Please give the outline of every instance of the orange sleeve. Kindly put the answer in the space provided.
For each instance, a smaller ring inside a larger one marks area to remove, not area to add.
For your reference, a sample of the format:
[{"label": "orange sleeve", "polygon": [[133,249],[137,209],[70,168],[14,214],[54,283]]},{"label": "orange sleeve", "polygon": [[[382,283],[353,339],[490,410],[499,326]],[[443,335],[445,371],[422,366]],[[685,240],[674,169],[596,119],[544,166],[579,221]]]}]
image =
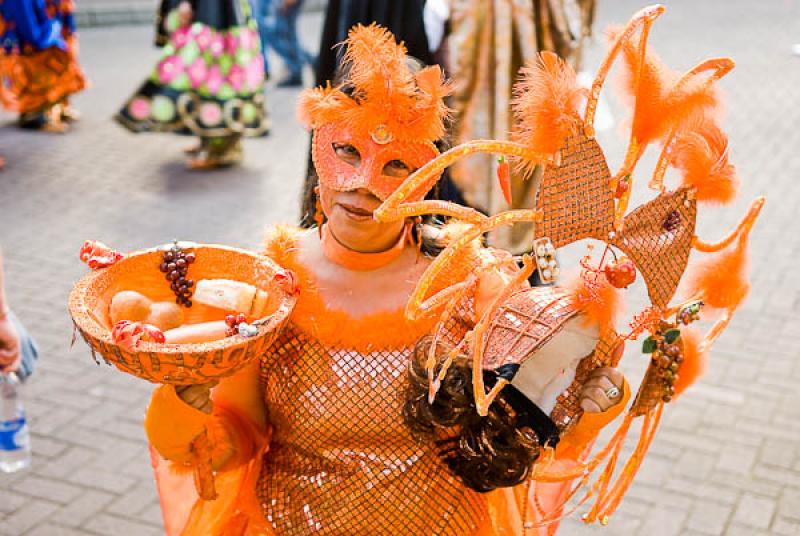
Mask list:
[{"label": "orange sleeve", "polygon": [[191,441],[203,431],[211,416],[193,408],[180,399],[172,385],[162,385],[153,392],[145,417],[145,428],[149,441],[164,458],[171,461],[182,463],[190,463],[192,459]]},{"label": "orange sleeve", "polygon": [[268,433],[262,399],[259,394],[257,361],[231,377],[225,379],[211,392],[215,410],[210,416],[181,401],[172,385],[162,385],[154,391],[145,416],[145,428],[150,442],[163,458],[177,463],[190,464],[194,462],[192,441],[203,432],[207,432],[212,454],[212,463],[215,469],[225,469],[246,462],[252,454],[255,440],[254,431]]},{"label": "orange sleeve", "polygon": [[622,413],[631,397],[631,389],[626,379],[623,385],[623,398],[614,406],[603,412],[595,413],[584,412],[577,423],[560,441],[556,450],[556,458],[578,460],[586,449],[595,439],[602,429]]}]

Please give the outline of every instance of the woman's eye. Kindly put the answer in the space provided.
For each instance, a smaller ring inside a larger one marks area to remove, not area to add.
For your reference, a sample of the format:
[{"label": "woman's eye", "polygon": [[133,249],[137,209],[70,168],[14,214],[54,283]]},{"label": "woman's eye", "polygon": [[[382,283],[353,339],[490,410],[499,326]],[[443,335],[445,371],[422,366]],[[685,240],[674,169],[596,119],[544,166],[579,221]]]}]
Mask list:
[{"label": "woman's eye", "polygon": [[409,168],[405,163],[400,160],[393,160],[388,163],[388,165],[395,168],[396,169],[405,170],[409,170]]},{"label": "woman's eye", "polygon": [[383,170],[383,174],[389,176],[395,177],[399,177],[403,178],[408,176],[412,172],[411,168],[407,164],[400,160],[395,159],[390,161],[384,166]]},{"label": "woman's eye", "polygon": [[333,143],[332,146],[336,155],[342,160],[353,165],[357,164],[360,160],[360,153],[353,145],[344,143]]}]

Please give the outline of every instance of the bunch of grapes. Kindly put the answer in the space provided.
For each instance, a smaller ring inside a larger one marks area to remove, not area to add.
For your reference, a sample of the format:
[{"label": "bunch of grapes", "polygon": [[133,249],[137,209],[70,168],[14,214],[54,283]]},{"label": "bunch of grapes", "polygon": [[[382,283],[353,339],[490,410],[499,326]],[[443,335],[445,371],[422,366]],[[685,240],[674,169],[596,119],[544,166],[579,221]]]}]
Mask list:
[{"label": "bunch of grapes", "polygon": [[163,259],[160,265],[160,271],[165,274],[166,279],[171,282],[171,288],[176,297],[176,303],[188,307],[192,307],[191,297],[193,292],[194,280],[186,278],[188,271],[189,265],[195,262],[195,254],[192,252],[184,252],[177,244],[163,253]]},{"label": "bunch of grapes", "polygon": [[672,233],[676,231],[680,225],[681,221],[681,214],[676,210],[674,210],[668,214],[664,221],[662,225],[663,230],[667,232]]},{"label": "bunch of grapes", "polygon": [[680,367],[684,359],[681,343],[677,340],[670,343],[662,341],[657,350],[653,354],[652,360],[659,369],[663,384],[664,391],[662,398],[664,402],[670,402],[675,393],[674,383],[678,380]]}]

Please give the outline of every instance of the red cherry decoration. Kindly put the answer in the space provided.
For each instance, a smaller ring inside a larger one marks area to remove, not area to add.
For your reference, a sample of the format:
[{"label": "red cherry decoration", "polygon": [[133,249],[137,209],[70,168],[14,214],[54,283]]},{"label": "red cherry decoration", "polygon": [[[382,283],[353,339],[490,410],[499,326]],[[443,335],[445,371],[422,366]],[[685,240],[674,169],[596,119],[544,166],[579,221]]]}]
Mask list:
[{"label": "red cherry decoration", "polygon": [[607,264],[604,269],[605,275],[610,284],[616,288],[626,288],[636,280],[636,269],[634,263],[626,257],[620,257],[620,258]]},{"label": "red cherry decoration", "polygon": [[618,199],[622,198],[628,191],[630,188],[630,184],[629,175],[621,178],[618,182],[615,190],[614,197]]}]

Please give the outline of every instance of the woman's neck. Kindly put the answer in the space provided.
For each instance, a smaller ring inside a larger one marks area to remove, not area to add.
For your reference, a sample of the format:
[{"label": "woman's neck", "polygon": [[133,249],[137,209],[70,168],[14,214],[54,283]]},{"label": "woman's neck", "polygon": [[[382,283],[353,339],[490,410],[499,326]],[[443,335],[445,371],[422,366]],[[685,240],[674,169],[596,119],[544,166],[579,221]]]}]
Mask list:
[{"label": "woman's neck", "polygon": [[383,251],[371,253],[358,252],[345,246],[338,241],[331,231],[329,225],[324,224],[321,231],[321,237],[322,251],[326,259],[333,263],[353,271],[373,271],[388,265],[399,257],[406,248],[409,234],[409,226],[405,227],[395,243]]}]

